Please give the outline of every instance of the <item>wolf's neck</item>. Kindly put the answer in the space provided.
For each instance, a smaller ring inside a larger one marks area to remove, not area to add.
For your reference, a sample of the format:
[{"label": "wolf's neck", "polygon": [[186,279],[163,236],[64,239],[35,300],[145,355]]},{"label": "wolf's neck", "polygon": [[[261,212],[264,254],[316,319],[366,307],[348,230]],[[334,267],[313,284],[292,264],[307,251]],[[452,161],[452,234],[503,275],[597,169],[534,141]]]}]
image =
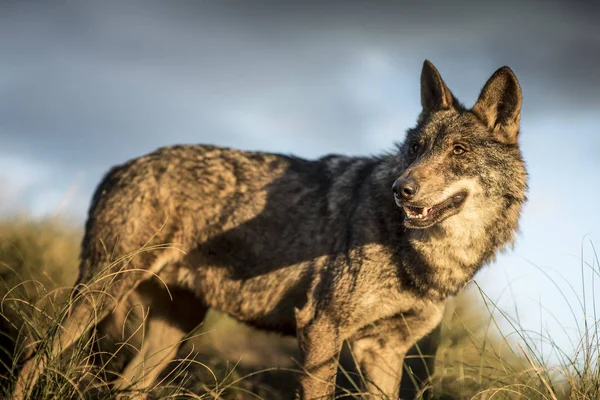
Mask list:
[{"label": "wolf's neck", "polygon": [[489,246],[484,236],[484,231],[471,231],[469,236],[439,227],[434,227],[426,230],[407,232],[407,238],[414,255],[406,267],[416,286],[431,292],[441,297],[455,294],[465,286],[473,277],[476,271],[487,261],[484,256],[485,250]]},{"label": "wolf's neck", "polygon": [[[406,231],[406,239],[413,254],[406,266],[407,272],[417,288],[428,291],[435,296],[444,297],[455,294],[463,288],[483,266],[494,260],[497,253],[513,243],[515,233],[517,226],[503,218],[499,218],[486,223],[484,219],[477,221],[470,221],[460,225],[455,223],[442,224],[422,231]],[[510,208],[497,214],[501,215],[511,212]]]}]

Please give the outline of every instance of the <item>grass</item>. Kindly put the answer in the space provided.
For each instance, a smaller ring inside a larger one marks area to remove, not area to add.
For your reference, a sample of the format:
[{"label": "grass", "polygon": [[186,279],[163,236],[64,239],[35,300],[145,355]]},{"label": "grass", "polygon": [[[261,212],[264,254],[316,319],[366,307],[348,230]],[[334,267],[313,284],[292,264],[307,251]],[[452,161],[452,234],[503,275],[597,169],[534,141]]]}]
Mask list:
[{"label": "grass", "polygon": [[[517,322],[503,312],[474,284],[449,303],[443,323],[440,344],[436,359],[436,372],[431,384],[437,397],[448,399],[526,399],[579,400],[600,398],[599,323],[593,304],[586,303],[584,293],[582,302],[572,307],[573,313],[583,313],[585,323],[580,327],[574,352],[569,354],[559,348],[548,335],[524,331]],[[70,288],[77,275],[78,250],[82,231],[78,227],[58,219],[34,220],[22,217],[0,220],[0,353],[1,397],[9,397],[15,380],[19,360],[26,356],[34,344],[40,350],[34,358],[48,351],[61,319],[74,299],[69,298]],[[161,383],[152,392],[154,398],[288,399],[292,397],[300,370],[294,360],[300,356],[294,339],[254,330],[223,315],[211,311],[203,325],[182,344],[177,357],[180,363],[171,363],[159,379]],[[101,347],[93,335],[84,336],[61,357],[50,356],[42,384],[37,385],[35,398],[114,398],[123,394],[109,385],[115,375],[110,372],[131,358],[143,332],[132,337],[104,338],[100,341],[112,340],[111,347]],[[346,390],[357,393],[360,386],[360,377],[346,368],[340,374]],[[592,263],[582,263],[582,269],[598,276],[598,256],[593,249]],[[559,361],[549,365],[540,349],[541,342],[553,351]],[[498,326],[502,323],[511,327],[509,336]]]}]

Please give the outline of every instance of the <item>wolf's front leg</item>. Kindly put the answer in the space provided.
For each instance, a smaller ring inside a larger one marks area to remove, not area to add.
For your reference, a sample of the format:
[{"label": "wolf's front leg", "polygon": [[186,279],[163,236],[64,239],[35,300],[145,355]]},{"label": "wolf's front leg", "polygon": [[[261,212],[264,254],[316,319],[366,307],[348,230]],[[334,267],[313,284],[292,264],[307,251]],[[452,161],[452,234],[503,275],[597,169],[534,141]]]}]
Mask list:
[{"label": "wolf's front leg", "polygon": [[300,380],[300,399],[333,399],[335,392],[335,379],[337,370],[339,354],[341,350],[342,341],[340,339],[340,333],[336,326],[327,317],[321,317],[318,319],[310,321],[306,324],[299,325],[298,332],[298,338],[300,347],[303,353],[304,359],[303,366],[305,373]]},{"label": "wolf's front leg", "polygon": [[380,398],[383,393],[387,398],[398,399],[403,367],[403,362],[407,352],[416,342],[435,328],[441,320],[443,309],[443,304],[431,304],[427,309],[423,309],[418,313],[400,314],[390,318],[378,321],[360,330],[350,341],[352,350],[359,367],[366,377],[366,388],[373,398]]},{"label": "wolf's front leg", "polygon": [[351,341],[352,352],[359,367],[367,380],[363,384],[369,395],[362,398],[381,398],[380,393],[386,396],[382,398],[394,399],[398,398],[404,358],[409,345],[399,337],[395,335],[389,337],[379,336],[371,336]]},{"label": "wolf's front leg", "polygon": [[404,362],[403,370],[408,372],[408,375],[404,374],[401,382],[400,391],[400,397],[404,399],[413,399],[420,395],[424,399],[432,399],[432,394],[431,379],[435,371],[435,357],[440,342],[441,330],[441,323],[433,331],[419,340],[407,353]]}]

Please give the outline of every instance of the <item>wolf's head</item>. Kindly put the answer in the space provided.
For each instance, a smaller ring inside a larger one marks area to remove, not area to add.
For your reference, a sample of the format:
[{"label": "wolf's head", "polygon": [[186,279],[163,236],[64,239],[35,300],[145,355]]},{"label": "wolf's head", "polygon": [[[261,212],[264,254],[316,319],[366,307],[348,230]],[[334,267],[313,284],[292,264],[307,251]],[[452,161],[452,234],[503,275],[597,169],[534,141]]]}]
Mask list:
[{"label": "wolf's head", "polygon": [[498,68],[485,85],[475,105],[470,110],[463,107],[452,94],[433,65],[425,60],[421,76],[421,102],[423,108],[416,127],[409,130],[405,141],[399,148],[406,167],[393,184],[392,190],[396,203],[405,213],[404,225],[411,230],[421,230],[436,226],[457,231],[464,231],[477,227],[488,230],[488,225],[504,220],[511,225],[509,242],[516,227],[521,205],[525,201],[526,181],[525,167],[518,145],[519,128],[522,99],[520,86],[513,72],[507,67]]}]

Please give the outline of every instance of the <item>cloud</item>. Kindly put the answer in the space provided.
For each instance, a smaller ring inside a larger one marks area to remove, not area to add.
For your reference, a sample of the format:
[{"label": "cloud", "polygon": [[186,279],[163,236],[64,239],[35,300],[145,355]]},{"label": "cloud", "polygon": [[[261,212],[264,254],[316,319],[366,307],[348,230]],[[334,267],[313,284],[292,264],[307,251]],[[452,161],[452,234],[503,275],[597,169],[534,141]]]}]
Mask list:
[{"label": "cloud", "polygon": [[194,142],[295,153],[313,157],[327,152],[370,153],[391,147],[391,141],[400,140],[419,112],[418,77],[423,59],[431,57],[456,95],[468,104],[475,99],[481,86],[496,68],[507,63],[517,72],[525,91],[524,124],[534,116],[558,110],[584,111],[598,106],[599,29],[591,11],[598,6],[581,3],[547,3],[413,2],[384,1],[282,2],[273,0],[251,2],[118,2],[114,1],[2,2],[0,12],[0,134],[3,154],[19,154],[66,171],[82,171],[95,178],[109,166],[166,144]]}]

